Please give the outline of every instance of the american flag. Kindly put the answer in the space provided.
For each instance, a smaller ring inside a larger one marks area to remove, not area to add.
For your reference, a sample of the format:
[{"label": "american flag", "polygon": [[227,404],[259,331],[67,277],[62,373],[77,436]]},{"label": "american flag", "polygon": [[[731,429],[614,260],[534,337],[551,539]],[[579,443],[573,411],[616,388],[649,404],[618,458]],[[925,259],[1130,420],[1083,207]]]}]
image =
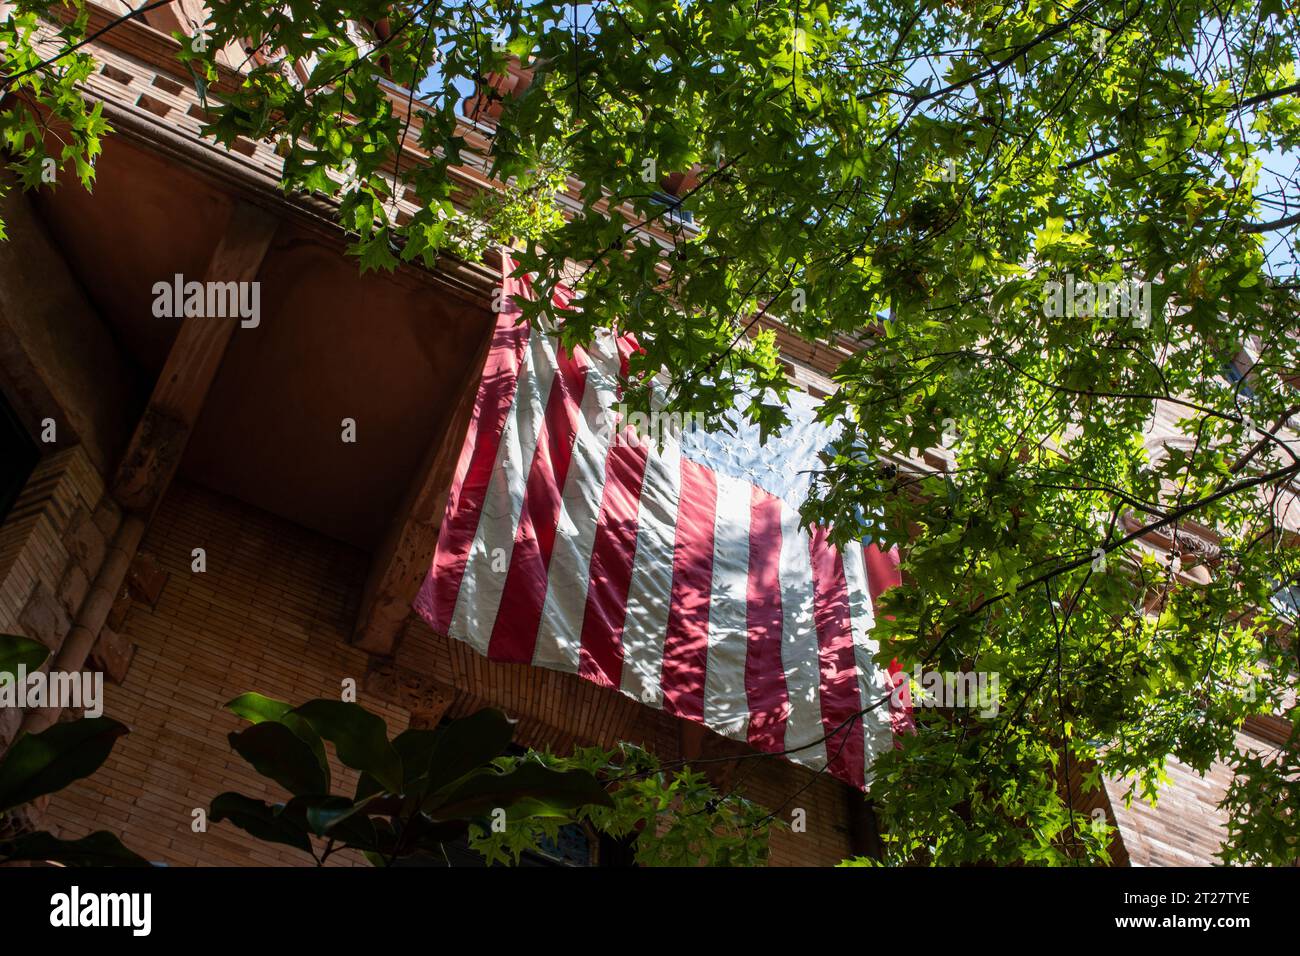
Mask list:
[{"label": "american flag", "polygon": [[[650,705],[864,788],[872,761],[911,722],[905,692],[891,693],[905,678],[896,665],[882,666],[871,632],[878,595],[899,580],[897,552],[864,542],[833,549],[824,529],[801,530],[797,512],[811,485],[810,470],[834,432],[814,419],[812,398],[797,392],[789,426],[762,445],[755,428],[734,415],[730,430],[686,429],[659,442],[640,440],[615,423],[628,358],[635,347],[630,337],[603,333],[590,347],[569,352],[521,320],[518,299],[534,299],[529,278],[513,276],[507,259],[498,316],[465,441],[455,470],[433,563],[414,605],[435,632],[466,642],[492,660],[524,663],[574,673]],[[566,309],[572,293],[560,289],[552,299],[558,310]],[[854,716],[885,696],[890,702]]]}]

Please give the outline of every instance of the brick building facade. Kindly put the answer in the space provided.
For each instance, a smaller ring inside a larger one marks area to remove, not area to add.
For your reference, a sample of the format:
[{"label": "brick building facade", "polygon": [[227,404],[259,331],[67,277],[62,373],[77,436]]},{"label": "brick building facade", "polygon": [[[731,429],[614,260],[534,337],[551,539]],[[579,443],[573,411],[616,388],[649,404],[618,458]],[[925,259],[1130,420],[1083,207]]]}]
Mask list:
[{"label": "brick building facade", "polygon": [[[277,158],[269,145],[242,141],[230,152],[198,137],[203,111],[167,33],[186,18],[183,0],[106,33],[92,48],[101,69],[86,86],[116,130],[99,161],[94,195],[72,185],[4,198],[10,240],[0,243],[0,397],[16,425],[2,454],[18,485],[0,530],[0,631],[27,634],[50,646],[58,667],[99,669],[109,676],[105,712],[131,727],[100,772],[56,796],[44,810],[46,824],[66,837],[103,827],[148,858],[176,865],[302,864],[302,854],[256,841],[226,824],[194,833],[191,814],[225,789],[279,797],[231,751],[225,735],[240,724],[221,704],[246,690],[294,701],[337,694],[344,679],[356,680],[359,701],[384,716],[390,732],[495,705],[518,719],[518,742],[560,750],[581,744],[642,743],[667,760],[705,758],[713,780],[775,810],[806,809],[808,832],[777,831],[772,840],[773,864],[824,865],[873,850],[872,820],[859,795],[845,785],[775,759],[754,760],[746,747],[570,675],[483,659],[467,646],[432,633],[409,609],[431,555],[453,451],[492,317],[487,306],[496,274],[483,264],[447,261],[434,271],[404,266],[391,276],[361,276],[325,203],[278,193]],[[1120,782],[1078,801],[1082,813],[1100,807],[1117,823],[1116,863],[1211,863],[1224,830],[1214,806],[1228,781],[1225,767],[1203,778],[1174,766],[1171,787],[1157,807],[1122,807]],[[152,285],[177,275],[261,282],[260,325],[155,318],[149,309]],[[845,352],[782,338],[793,378],[814,390]],[[490,186],[481,167],[454,170],[464,196]],[[0,711],[0,750],[14,738],[20,715]],[[1243,730],[1243,746],[1266,746],[1268,726]],[[356,422],[357,443],[339,440],[345,418]],[[125,6],[91,6],[103,22]]]}]

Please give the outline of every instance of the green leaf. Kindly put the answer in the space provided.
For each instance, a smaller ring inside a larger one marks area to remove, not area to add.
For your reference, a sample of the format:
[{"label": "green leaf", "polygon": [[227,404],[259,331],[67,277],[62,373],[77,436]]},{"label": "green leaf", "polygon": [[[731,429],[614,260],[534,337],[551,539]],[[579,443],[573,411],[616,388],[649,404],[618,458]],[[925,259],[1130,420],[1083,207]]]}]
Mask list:
[{"label": "green leaf", "polygon": [[7,862],[29,861],[58,863],[70,867],[152,867],[149,861],[126,848],[116,836],[106,831],[98,831],[76,840],[63,840],[43,831],[23,834],[10,842],[0,841],[0,860]]},{"label": "green leaf", "polygon": [[22,636],[7,634],[0,634],[0,681],[4,680],[7,675],[16,681],[19,666],[23,666],[28,674],[36,671],[44,662],[50,654],[49,649],[41,642]]},{"label": "green leaf", "polygon": [[513,725],[503,712],[493,709],[485,709],[442,727],[429,755],[427,784],[422,788],[424,793],[434,793],[452,784],[505,753],[513,737]]},{"label": "green leaf", "polygon": [[568,816],[576,808],[586,806],[613,807],[613,801],[603,786],[591,773],[581,770],[556,771],[535,762],[528,762],[504,774],[491,772],[472,776],[427,811],[433,820],[445,820],[473,818],[488,814],[498,808],[514,811],[511,816],[526,817]]},{"label": "green leaf", "polygon": [[403,793],[413,793],[418,782],[426,780],[432,757],[437,742],[443,731],[439,729],[408,729],[397,736],[392,743],[402,762],[403,774]]},{"label": "green leaf", "polygon": [[388,272],[396,268],[400,261],[392,254],[387,230],[380,230],[371,236],[350,244],[347,251],[359,257],[362,274],[372,270]]},{"label": "green leaf", "polygon": [[322,766],[311,747],[283,724],[267,721],[229,735],[230,745],[260,774],[270,778],[295,795],[327,795],[329,790],[329,766]]},{"label": "green leaf", "polygon": [[227,709],[253,724],[271,721],[281,723],[310,746],[322,769],[327,768],[327,760],[322,740],[310,724],[294,713],[292,705],[251,691],[233,699],[225,705]]},{"label": "green leaf", "polygon": [[228,821],[260,840],[286,845],[308,852],[312,849],[305,815],[300,808],[288,812],[285,805],[270,805],[234,792],[224,792],[211,801],[210,818],[212,822]]},{"label": "green leaf", "polygon": [[242,718],[254,724],[269,720],[278,722],[293,709],[292,705],[282,701],[276,700],[255,692],[250,692],[239,696],[226,703],[225,707]]},{"label": "green leaf", "polygon": [[403,774],[401,759],[389,741],[385,722],[356,703],[323,699],[317,699],[304,704],[294,710],[293,714],[305,720],[319,736],[335,744],[340,761],[346,766],[368,773],[392,793],[401,792]]},{"label": "green leaf", "polygon": [[0,761],[0,811],[25,803],[42,795],[60,790],[74,781],[90,775],[107,759],[117,738],[130,731],[122,724],[108,717],[79,719],[54,725],[39,734],[22,734]]},{"label": "green leaf", "polygon": [[396,814],[402,810],[401,801],[395,797],[376,796],[354,802],[342,797],[330,797],[323,800],[312,801],[306,810],[306,821],[313,833],[340,841],[351,847],[361,849],[379,849],[378,835],[370,813],[385,813]]},{"label": "green leaf", "polygon": [[414,850],[420,850],[436,854],[441,848],[442,844],[457,840],[465,834],[469,826],[469,821],[465,819],[439,822],[435,822],[422,815],[418,815],[410,824],[405,835]]}]

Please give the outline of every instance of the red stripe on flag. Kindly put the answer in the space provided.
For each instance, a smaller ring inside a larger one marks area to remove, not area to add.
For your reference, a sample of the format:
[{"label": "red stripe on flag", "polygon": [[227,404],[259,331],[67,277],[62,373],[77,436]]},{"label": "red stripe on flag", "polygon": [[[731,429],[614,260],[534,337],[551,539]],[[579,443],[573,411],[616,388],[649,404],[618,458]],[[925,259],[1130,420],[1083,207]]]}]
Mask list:
[{"label": "red stripe on flag", "polygon": [[715,515],[717,490],[715,476],[710,470],[683,457],[681,461],[681,483],[673,555],[673,572],[669,612],[664,649],[662,685],[665,711],[683,717],[702,720],[707,660],[709,619],[712,583]]},{"label": "red stripe on flag", "polygon": [[915,725],[908,677],[896,659],[889,664],[887,683],[889,687],[890,697],[889,701],[891,730],[895,737],[894,745],[896,749],[901,748],[901,742],[898,737],[915,731]]},{"label": "red stripe on flag", "polygon": [[592,550],[587,598],[582,627],[579,674],[595,683],[616,688],[620,687],[624,660],[622,639],[637,539],[639,502],[649,453],[642,442],[634,439],[627,441],[616,441],[607,455],[602,503]]},{"label": "red stripe on flag", "polygon": [[779,570],[782,538],[781,527],[782,500],[753,485],[751,490],[747,614],[747,646],[745,664],[745,680],[749,714],[748,741],[756,750],[779,753],[785,749],[785,734],[789,708],[789,699],[782,658],[783,619]]},{"label": "red stripe on flag", "polygon": [[815,527],[810,537],[810,556],[813,573],[814,597],[814,618],[819,642],[820,698],[823,724],[827,737],[825,745],[831,774],[860,787],[863,783],[865,770],[865,746],[859,714],[863,710],[854,655],[852,628],[847,586],[841,553],[830,544],[825,527]]},{"label": "red stripe on flag", "polygon": [[547,588],[548,570],[562,505],[562,495],[576,438],[589,361],[581,348],[571,355],[564,349],[558,350],[558,370],[548,397],[536,451],[530,466],[518,529],[488,649],[489,659],[531,664]]},{"label": "red stripe on flag", "polygon": [[616,345],[620,361],[620,377],[623,381],[627,380],[630,369],[630,360],[633,353],[645,351],[632,333],[626,333],[618,336]]},{"label": "red stripe on flag", "polygon": [[528,323],[516,323],[521,313],[514,296],[529,297],[528,281],[504,278],[503,299],[472,414],[451,487],[439,532],[434,561],[414,605],[436,633],[447,634],[493,471],[506,421],[513,405],[529,333]]},{"label": "red stripe on flag", "polygon": [[885,590],[901,583],[898,550],[896,546],[883,553],[875,542],[863,546],[864,560],[874,615],[878,599]]},{"label": "red stripe on flag", "polygon": [[[898,550],[896,546],[883,553],[876,544],[870,543],[863,548],[869,590],[873,607],[873,614],[878,616],[878,599],[885,590],[901,583]],[[895,736],[915,731],[910,692],[906,674],[895,658],[889,663],[887,683],[890,689],[889,701],[891,728]],[[895,746],[902,746],[896,739]]]}]

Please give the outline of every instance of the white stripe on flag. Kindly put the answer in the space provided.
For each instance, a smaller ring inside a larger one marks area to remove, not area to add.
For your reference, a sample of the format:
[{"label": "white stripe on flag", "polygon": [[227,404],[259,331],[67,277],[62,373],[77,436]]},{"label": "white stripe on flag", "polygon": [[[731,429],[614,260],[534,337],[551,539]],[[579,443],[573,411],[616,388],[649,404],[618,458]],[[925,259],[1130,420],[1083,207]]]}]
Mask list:
[{"label": "white stripe on flag", "polygon": [[[857,541],[847,544],[842,553],[852,624],[854,656],[858,672],[859,688],[863,708],[876,702],[889,693],[889,686],[886,681],[887,668],[878,660],[879,642],[870,637],[874,621],[874,614],[871,604],[862,545]],[[893,739],[888,702],[878,706],[863,716],[862,725],[868,782],[871,774],[870,767],[875,756],[892,746]]]},{"label": "white stripe on flag", "polygon": [[820,649],[814,616],[814,594],[809,535],[799,527],[799,514],[782,501],[781,514],[782,539],[780,565],[782,611],[783,618],[782,655],[790,707],[786,728],[785,745],[790,749],[818,742],[789,755],[792,761],[820,770],[827,761],[820,696]]},{"label": "white stripe on flag", "polygon": [[715,515],[713,565],[709,617],[709,632],[704,701],[704,723],[725,736],[746,740],[749,716],[745,679],[745,667],[748,639],[747,617],[748,611],[749,531],[752,492],[750,483],[718,473]]},{"label": "white stripe on flag", "polygon": [[677,440],[666,439],[661,450],[650,443],[639,505],[636,549],[629,589],[623,636],[624,662],[621,690],[653,708],[662,708],[663,697],[661,684],[664,647],[671,595],[675,533],[679,501],[681,457]]},{"label": "white stripe on flag", "polygon": [[467,641],[481,654],[486,654],[498,611],[522,511],[526,482],[536,449],[550,391],[556,375],[557,360],[550,338],[533,328],[523,356],[516,394],[506,421],[479,522],[459,591],[450,629],[452,635]]},{"label": "white stripe on flag", "polygon": [[592,346],[575,442],[562,495],[562,504],[548,572],[547,587],[532,664],[577,673],[582,629],[589,584],[591,556],[604,491],[606,458],[613,432],[608,420],[616,395],[615,388],[619,359],[613,337],[603,332]]}]

